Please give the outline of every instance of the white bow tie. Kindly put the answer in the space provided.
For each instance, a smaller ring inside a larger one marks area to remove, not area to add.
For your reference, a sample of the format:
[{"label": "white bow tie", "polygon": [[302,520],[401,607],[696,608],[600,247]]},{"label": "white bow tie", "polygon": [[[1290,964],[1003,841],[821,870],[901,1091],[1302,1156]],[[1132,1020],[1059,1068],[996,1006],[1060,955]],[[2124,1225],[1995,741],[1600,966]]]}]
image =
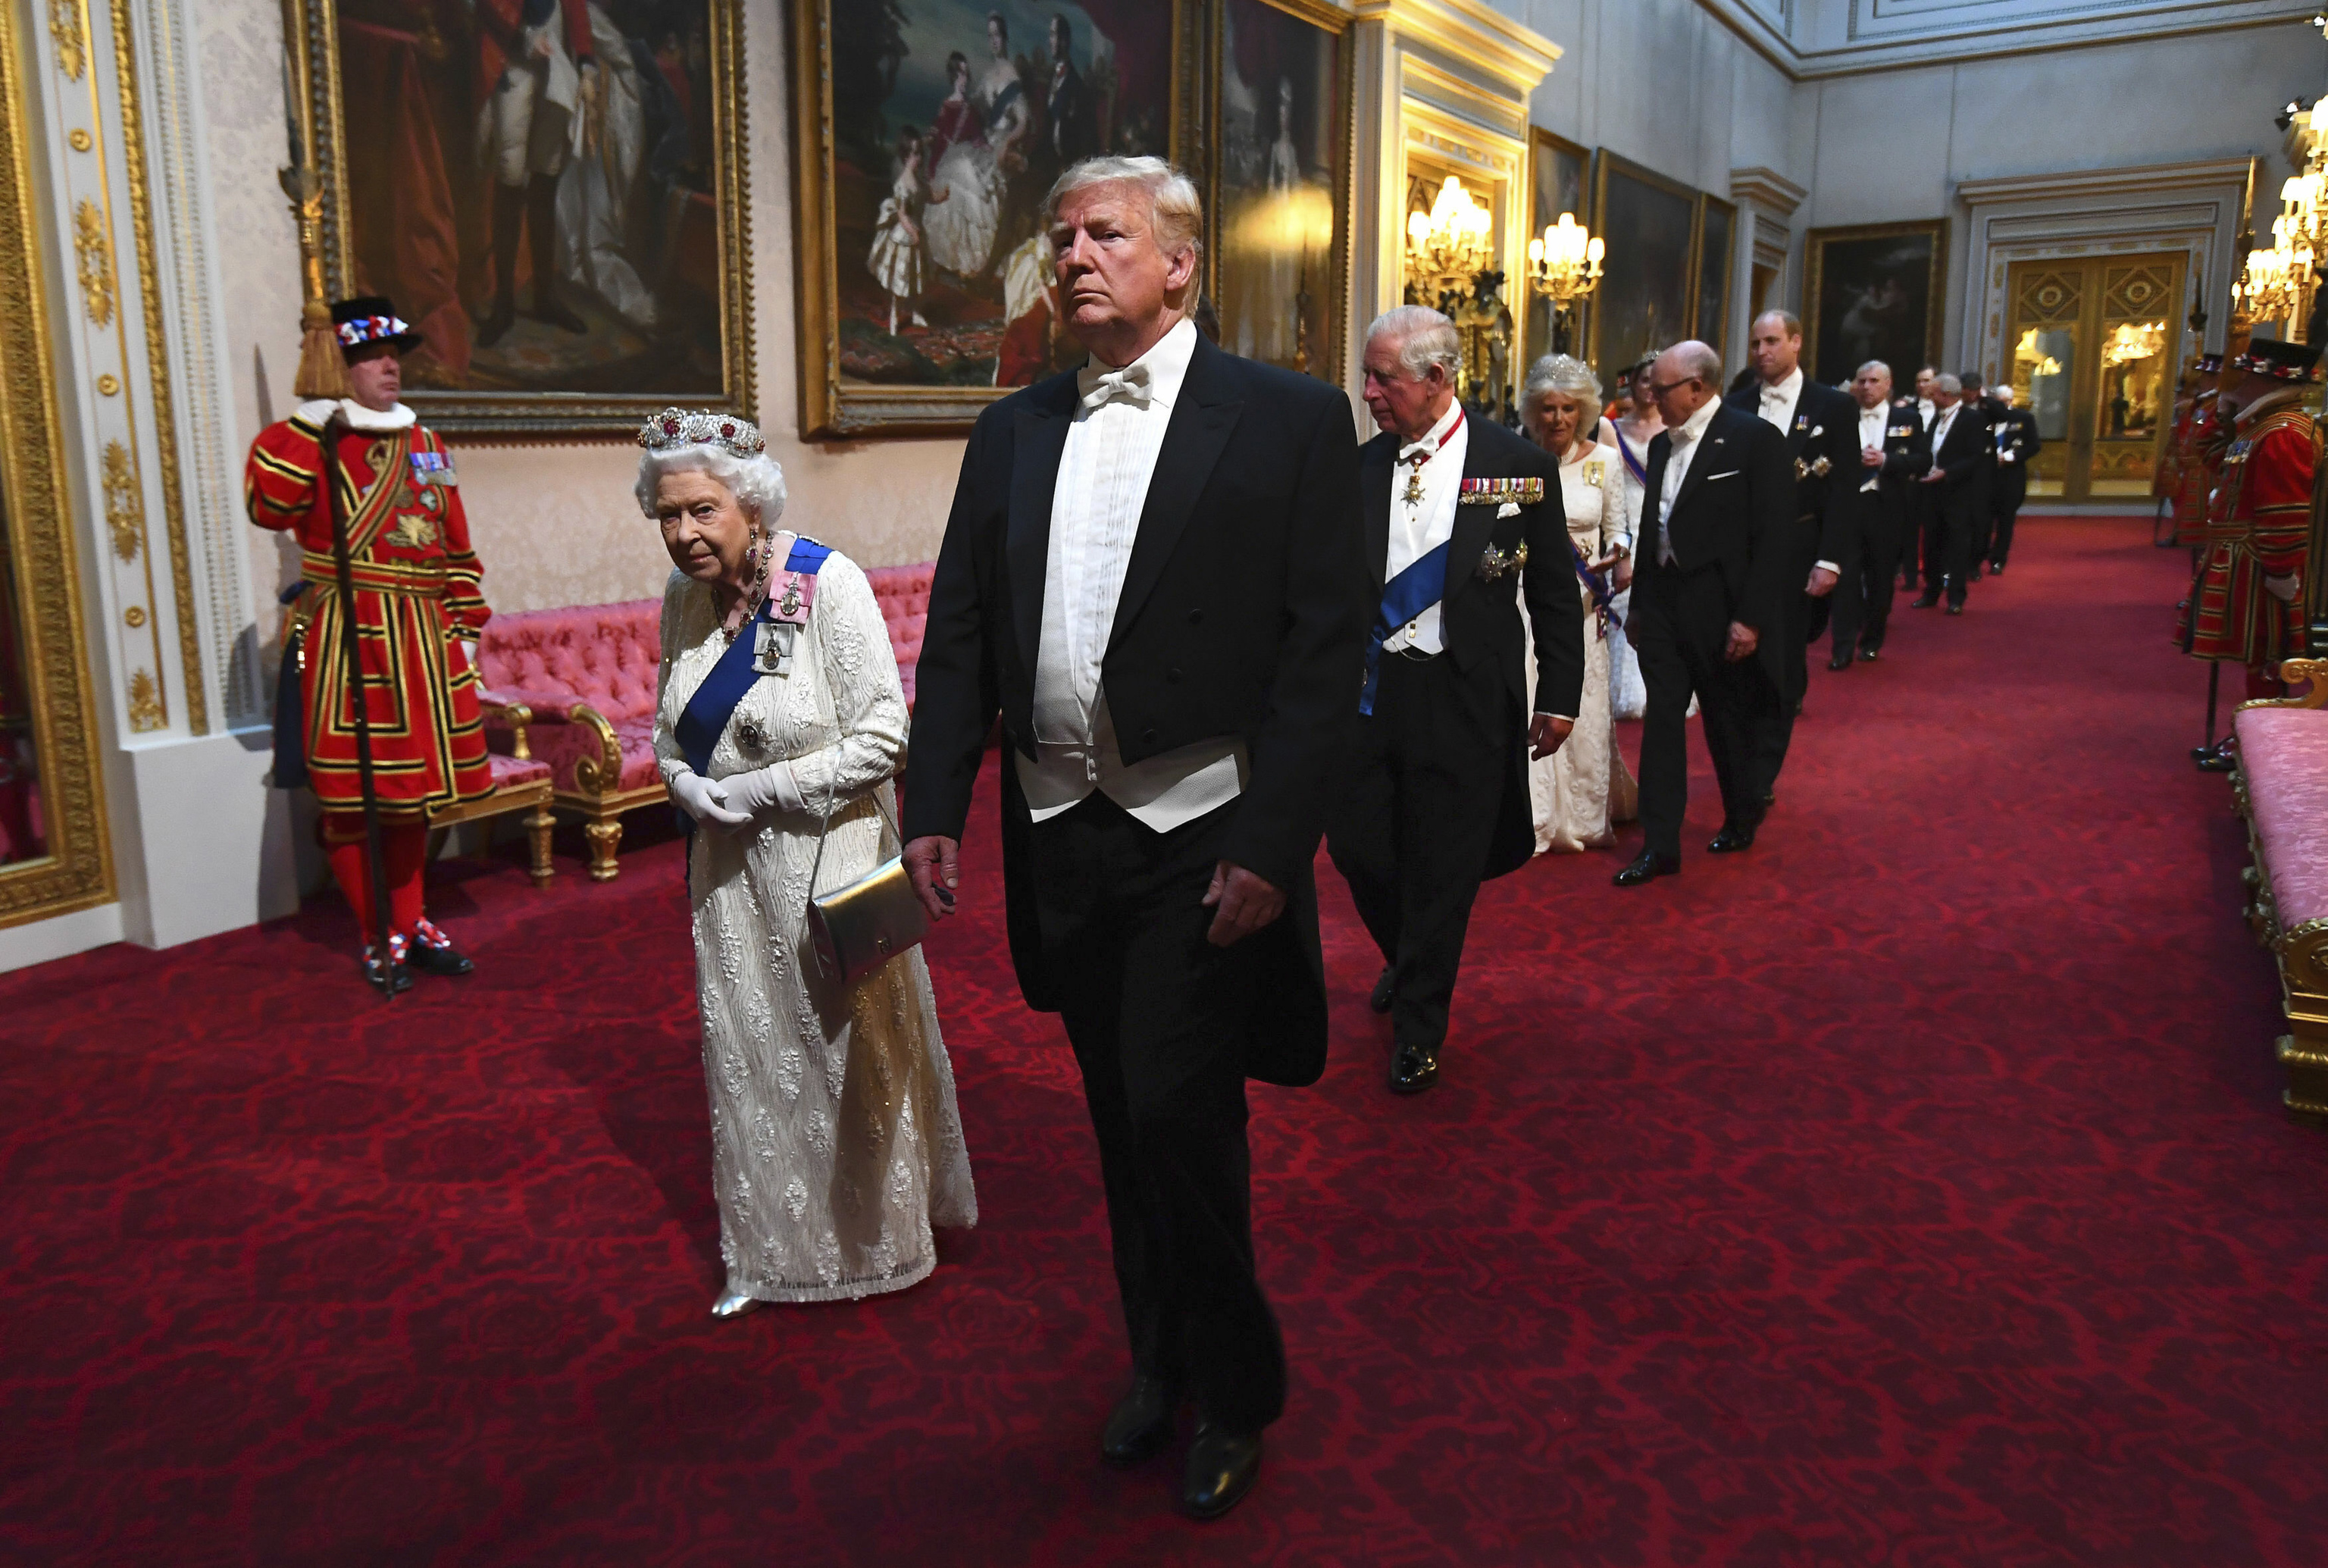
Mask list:
[{"label": "white bow tie", "polygon": [[1144,363],[1136,363],[1123,369],[1093,375],[1089,366],[1084,370],[1081,402],[1084,410],[1095,410],[1112,401],[1120,399],[1143,408],[1150,406],[1153,397],[1150,369]]}]

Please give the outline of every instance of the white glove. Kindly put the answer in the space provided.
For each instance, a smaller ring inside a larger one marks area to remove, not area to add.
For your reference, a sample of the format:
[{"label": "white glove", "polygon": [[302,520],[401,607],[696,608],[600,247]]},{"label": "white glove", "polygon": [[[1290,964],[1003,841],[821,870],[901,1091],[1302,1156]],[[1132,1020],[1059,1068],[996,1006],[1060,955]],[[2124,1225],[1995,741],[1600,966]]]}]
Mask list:
[{"label": "white glove", "polygon": [[2294,604],[2299,593],[2299,579],[2295,574],[2282,576],[2267,575],[2262,581],[2267,591],[2284,604]]},{"label": "white glove", "polygon": [[754,816],[771,807],[795,813],[806,809],[790,764],[780,762],[753,772],[730,776],[719,782],[730,809]]},{"label": "white glove", "polygon": [[672,798],[694,821],[725,828],[741,827],[750,821],[749,813],[740,813],[729,808],[724,784],[700,777],[691,770],[681,768],[671,780],[668,786]]}]

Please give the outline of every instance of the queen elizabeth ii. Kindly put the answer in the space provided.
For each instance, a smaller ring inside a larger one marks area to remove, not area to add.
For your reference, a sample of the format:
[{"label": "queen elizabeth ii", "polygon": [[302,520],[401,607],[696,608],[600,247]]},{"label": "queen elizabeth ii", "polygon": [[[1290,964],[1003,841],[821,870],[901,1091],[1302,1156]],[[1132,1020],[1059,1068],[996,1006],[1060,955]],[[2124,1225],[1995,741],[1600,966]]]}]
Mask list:
[{"label": "queen elizabeth ii", "polygon": [[893,778],[904,758],[908,715],[882,617],[863,572],[843,555],[778,528],[786,500],[783,475],[754,426],[730,415],[667,409],[643,427],[636,500],[659,527],[674,567],[664,591],[654,748],[671,795],[694,822],[687,862],[725,1282],[714,1315],[735,1316],[767,1302],[850,1299],[906,1288],[928,1276],[936,1260],[932,1227],[974,1225],[976,1198],[924,955],[911,947],[851,986],[824,974],[805,936],[809,897],[854,881],[895,852]]}]

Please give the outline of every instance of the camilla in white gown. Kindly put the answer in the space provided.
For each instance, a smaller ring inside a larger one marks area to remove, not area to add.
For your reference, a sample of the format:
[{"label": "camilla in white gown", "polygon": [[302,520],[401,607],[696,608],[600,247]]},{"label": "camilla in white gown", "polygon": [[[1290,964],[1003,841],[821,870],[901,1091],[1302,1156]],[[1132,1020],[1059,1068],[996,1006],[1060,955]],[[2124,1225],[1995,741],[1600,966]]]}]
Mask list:
[{"label": "camilla in white gown", "polygon": [[649,422],[637,493],[643,508],[660,518],[675,564],[664,594],[654,750],[674,799],[698,821],[689,849],[689,883],[726,1287],[714,1312],[728,1317],[765,1302],[853,1299],[915,1285],[935,1267],[933,1227],[974,1225],[976,1196],[924,954],[915,946],[850,989],[822,977],[803,934],[825,801],[835,798],[817,891],[846,886],[896,853],[892,780],[904,757],[908,716],[883,619],[862,570],[837,551],[823,559],[787,674],[756,678],[721,730],[700,775],[687,760],[679,725],[690,699],[766,597],[767,560],[781,570],[796,540],[773,527],[783,508],[783,476],[745,420],[672,410]]},{"label": "camilla in white gown", "polygon": [[[1613,735],[1610,693],[1611,621],[1595,607],[1593,592],[1579,576],[1575,586],[1583,607],[1586,669],[1579,715],[1569,737],[1554,755],[1530,763],[1530,792],[1537,851],[1575,852],[1614,843],[1613,824],[1634,819],[1638,789]],[[1616,452],[1583,434],[1598,416],[1600,387],[1584,364],[1564,354],[1542,358],[1532,367],[1522,401],[1523,421],[1532,438],[1556,454],[1571,543],[1585,563],[1606,577],[1613,559],[1630,552],[1632,540]]]}]

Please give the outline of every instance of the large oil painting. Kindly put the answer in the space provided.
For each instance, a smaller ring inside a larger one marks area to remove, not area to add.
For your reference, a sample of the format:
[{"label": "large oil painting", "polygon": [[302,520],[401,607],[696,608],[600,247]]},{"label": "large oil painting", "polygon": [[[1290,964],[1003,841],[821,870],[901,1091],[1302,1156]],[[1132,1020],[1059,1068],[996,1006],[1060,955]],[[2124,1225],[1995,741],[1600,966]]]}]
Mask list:
[{"label": "large oil painting", "polygon": [[1263,0],[1218,0],[1215,192],[1217,241],[1213,289],[1223,345],[1240,354],[1337,381],[1340,379],[1343,259],[1347,231],[1345,164],[1347,89],[1340,14],[1331,10]]},{"label": "large oil painting", "polygon": [[1180,5],[1158,0],[799,0],[794,68],[800,174],[804,425],[812,433],[960,427],[1000,390],[1026,385],[1083,357],[1060,324],[1046,239],[1042,199],[1065,167],[1096,154],[1171,155]]},{"label": "large oil painting", "polygon": [[1696,311],[1692,330],[1694,337],[1722,350],[1729,336],[1731,282],[1736,226],[1735,209],[1728,202],[1709,195],[1702,195],[1696,285]]},{"label": "large oil painting", "polygon": [[[1578,223],[1591,227],[1590,152],[1540,127],[1534,128],[1530,164],[1532,192],[1529,237],[1539,237],[1564,213],[1572,214]],[[1527,289],[1524,362],[1532,364],[1536,358],[1559,347],[1574,353],[1588,339],[1580,327],[1592,303],[1590,297],[1572,307],[1571,339],[1564,344],[1554,344],[1554,312],[1550,300]]]},{"label": "large oil painting", "polygon": [[1694,324],[1697,195],[1693,190],[1603,150],[1598,156],[1595,231],[1605,240],[1604,277],[1597,294],[1591,324],[1591,356],[1606,385],[1645,354],[1658,352],[1691,335]]},{"label": "large oil painting", "polygon": [[389,294],[424,340],[406,362],[407,398],[431,421],[452,429],[616,428],[670,401],[748,404],[742,216],[735,0],[337,0],[305,11],[327,26],[306,44],[331,52],[338,103],[319,129],[333,174],[329,243],[336,291]]},{"label": "large oil painting", "polygon": [[1945,221],[1931,221],[1812,230],[1808,238],[1806,297],[1808,302],[1806,356],[1816,379],[1835,385],[1849,380],[1861,363],[1880,359],[1892,368],[1896,385],[1906,386],[1918,368],[1937,357],[1940,332],[1941,276],[1945,249]]}]

